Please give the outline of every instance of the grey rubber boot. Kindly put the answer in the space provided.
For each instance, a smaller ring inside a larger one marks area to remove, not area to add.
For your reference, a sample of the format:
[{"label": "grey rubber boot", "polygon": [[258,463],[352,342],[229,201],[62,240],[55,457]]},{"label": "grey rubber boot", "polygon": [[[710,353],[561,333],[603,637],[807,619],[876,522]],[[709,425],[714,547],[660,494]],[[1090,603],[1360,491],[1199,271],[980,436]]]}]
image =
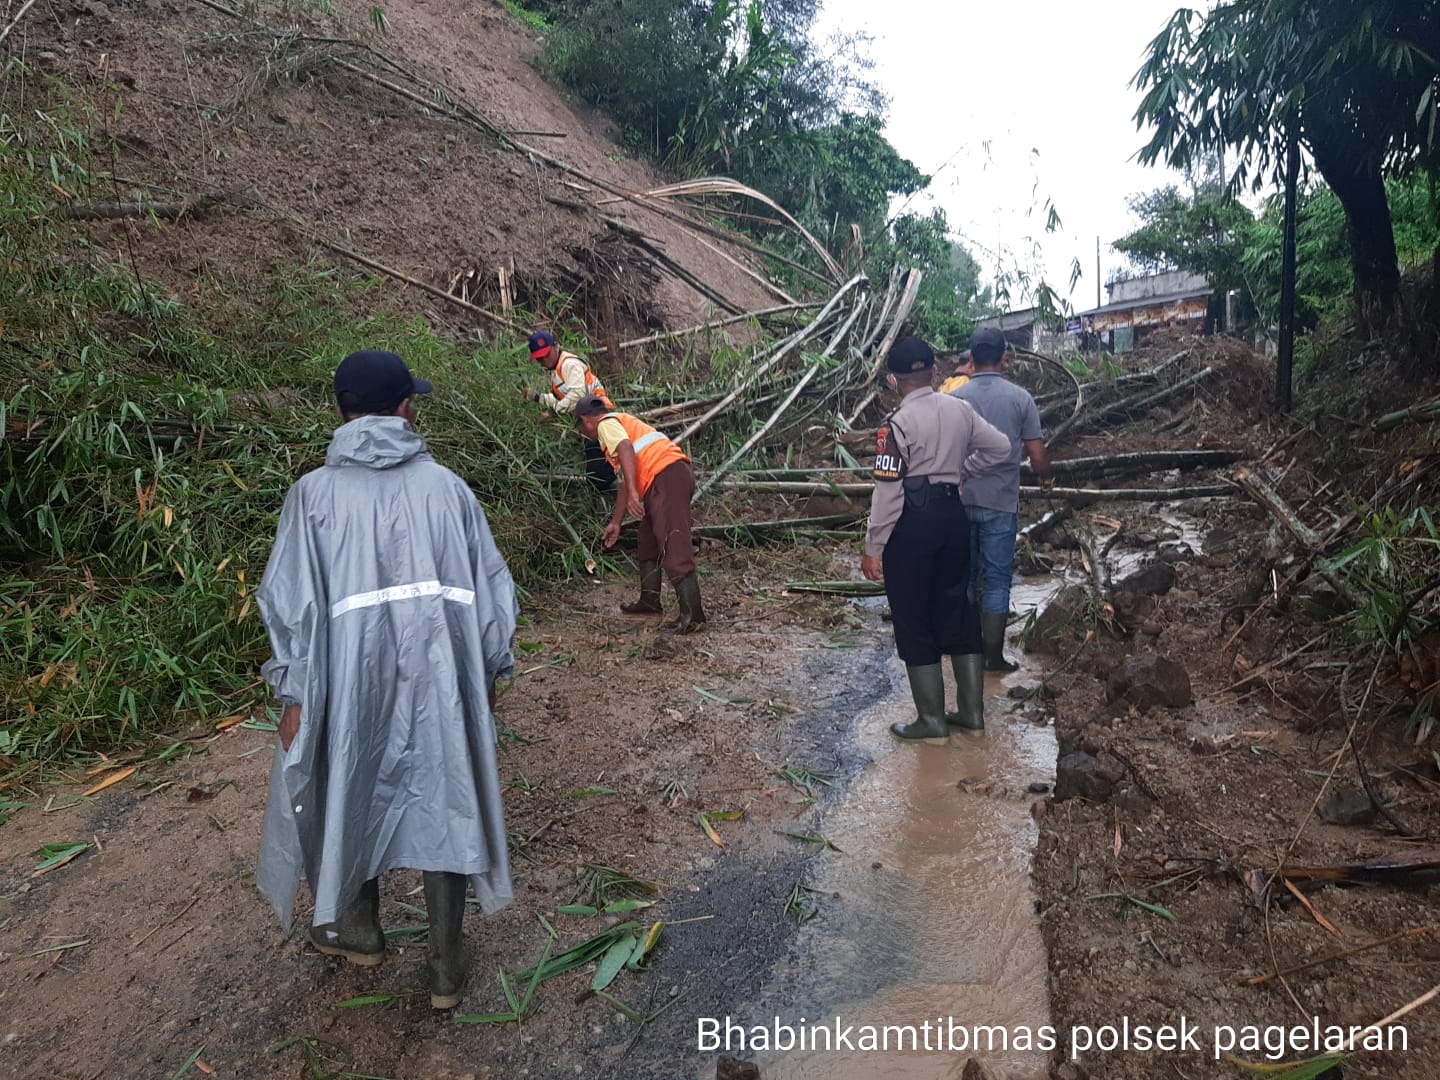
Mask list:
[{"label": "grey rubber boot", "polygon": [[658,614],[662,612],[661,597],[662,575],[659,563],[652,561],[640,562],[640,595],[638,601],[620,603],[620,610],[627,614]]},{"label": "grey rubber boot", "polygon": [[469,964],[463,946],[462,929],[467,883],[466,875],[456,873],[424,872],[422,876],[428,921],[428,944],[429,954],[427,966],[431,989],[431,1004],[434,1009],[454,1008],[461,1001]]},{"label": "grey rubber boot", "polygon": [[1004,655],[1005,633],[1008,622],[1008,612],[982,612],[980,617],[985,671],[1013,673],[1020,666],[1006,659]]},{"label": "grey rubber boot", "polygon": [[906,666],[912,695],[917,711],[917,720],[907,725],[895,723],[890,726],[892,733],[901,739],[910,740],[945,741],[948,737],[944,708],[944,687],[942,669],[939,663],[921,666]]},{"label": "grey rubber boot", "polygon": [[362,884],[358,898],[348,906],[337,922],[313,926],[309,932],[309,940],[316,949],[326,955],[341,957],[352,963],[362,966],[374,966],[382,962],[386,942],[378,918],[379,898],[378,879],[371,879]]},{"label": "grey rubber boot", "polygon": [[970,731],[983,731],[985,726],[984,715],[984,658],[982,654],[951,655],[951,662],[957,688],[957,712],[945,714],[946,723]]},{"label": "grey rubber boot", "polygon": [[701,600],[697,575],[694,571],[673,583],[677,598],[679,610],[679,615],[673,623],[666,624],[666,628],[677,634],[686,634],[696,631],[705,624],[706,619]]}]

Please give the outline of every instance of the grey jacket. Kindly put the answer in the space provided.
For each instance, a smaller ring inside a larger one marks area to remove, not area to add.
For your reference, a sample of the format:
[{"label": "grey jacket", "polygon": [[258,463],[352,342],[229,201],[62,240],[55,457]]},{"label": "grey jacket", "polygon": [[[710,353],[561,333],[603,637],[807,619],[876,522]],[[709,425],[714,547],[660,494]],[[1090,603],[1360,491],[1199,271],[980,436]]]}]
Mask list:
[{"label": "grey jacket", "polygon": [[257,600],[273,650],[262,672],[279,699],[302,706],[300,729],[288,752],[276,749],[256,883],[288,928],[302,868],[312,888],[315,924],[334,922],[365,881],[395,867],[471,875],[483,911],[495,911],[513,899],[496,756],[496,729],[486,696],[494,680],[514,668],[510,644],[517,612],[513,581],[492,537],[482,508],[462,480],[430,458],[423,439],[400,417],[361,417],[335,431],[324,467],[305,475],[288,493]]}]

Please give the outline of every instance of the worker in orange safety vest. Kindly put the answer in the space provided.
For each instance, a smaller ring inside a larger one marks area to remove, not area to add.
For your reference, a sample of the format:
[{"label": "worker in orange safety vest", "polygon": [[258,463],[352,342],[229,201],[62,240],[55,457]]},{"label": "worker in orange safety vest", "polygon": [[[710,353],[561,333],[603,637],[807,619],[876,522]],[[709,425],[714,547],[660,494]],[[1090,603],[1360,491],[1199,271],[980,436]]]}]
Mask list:
[{"label": "worker in orange safety vest", "polygon": [[[542,330],[531,333],[528,343],[531,359],[550,373],[551,391],[539,394],[527,387],[521,391],[528,400],[538,400],[547,411],[562,415],[572,414],[578,401],[587,394],[600,397],[608,407],[612,407],[603,385],[584,359],[559,347],[552,333]],[[611,491],[615,482],[615,472],[603,453],[598,442],[587,438],[584,451],[585,469],[589,482],[599,492]]]},{"label": "worker in orange safety vest", "polygon": [[661,614],[661,575],[663,570],[675,589],[680,614],[665,626],[681,634],[693,632],[706,622],[698,585],[692,537],[691,501],[696,487],[689,457],[672,440],[632,415],[617,411],[600,395],[586,395],[575,404],[574,415],[585,438],[596,440],[619,477],[614,513],[602,536],[606,549],[615,546],[626,514],[638,521],[637,558],[642,576],[639,601],[619,605],[626,614]]}]

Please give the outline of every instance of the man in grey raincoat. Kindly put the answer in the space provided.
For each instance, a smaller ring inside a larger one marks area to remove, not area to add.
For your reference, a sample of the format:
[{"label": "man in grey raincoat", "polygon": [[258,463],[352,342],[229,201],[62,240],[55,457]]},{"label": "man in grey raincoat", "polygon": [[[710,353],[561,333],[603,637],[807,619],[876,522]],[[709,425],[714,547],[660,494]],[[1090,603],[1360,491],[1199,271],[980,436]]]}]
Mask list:
[{"label": "man in grey raincoat", "polygon": [[516,605],[512,578],[492,539],[483,510],[463,480],[434,461],[414,428],[415,396],[432,390],[391,353],[368,351],[347,356],[334,374],[337,403],[344,422],[335,432],[323,467],[304,476],[289,492],[257,599],[273,651],[262,672],[284,706],[256,883],[288,927],[302,868],[316,904],[310,940],[319,951],[365,965],[380,963],[385,945],[378,917],[378,875],[399,867],[422,871],[429,924],[429,970],[433,1007],[449,1008],[460,1002],[467,966],[460,937],[467,878],[487,914],[513,899],[491,708],[495,679],[511,672]]}]

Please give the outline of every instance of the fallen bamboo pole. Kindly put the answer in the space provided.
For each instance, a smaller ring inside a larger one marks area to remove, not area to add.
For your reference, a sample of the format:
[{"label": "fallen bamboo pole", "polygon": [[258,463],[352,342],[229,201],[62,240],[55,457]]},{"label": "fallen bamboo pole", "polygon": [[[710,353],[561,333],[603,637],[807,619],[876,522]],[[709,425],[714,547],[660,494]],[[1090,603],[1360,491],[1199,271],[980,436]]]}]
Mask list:
[{"label": "fallen bamboo pole", "polygon": [[1408,408],[1381,416],[1372,425],[1372,429],[1378,433],[1387,431],[1413,420],[1427,420],[1440,419],[1440,397]]},{"label": "fallen bamboo pole", "polygon": [[849,280],[825,305],[806,327],[791,334],[776,347],[770,357],[704,414],[673,439],[679,445],[702,428],[743,395],[786,355],[806,339],[815,334],[847,294],[869,280],[861,273]]},{"label": "fallen bamboo pole", "polygon": [[188,215],[201,214],[222,206],[241,208],[247,206],[261,206],[259,200],[251,193],[238,191],[182,199],[178,201],[156,203],[145,199],[92,202],[75,202],[63,204],[58,208],[62,217],[79,220],[106,220],[132,218],[154,218],[162,220],[173,220]]},{"label": "fallen bamboo pole", "polygon": [[315,241],[322,246],[371,269],[413,286],[519,334],[525,334],[525,329],[512,321],[488,311],[440,288],[385,265],[333,242],[314,236]]},{"label": "fallen bamboo pole", "polygon": [[[1051,461],[1052,473],[1057,476],[1093,475],[1114,473],[1124,475],[1155,471],[1223,467],[1244,459],[1245,453],[1239,450],[1216,449],[1187,451],[1154,451],[1058,460]],[[1022,474],[1029,471],[1029,465],[1022,467]]]},{"label": "fallen bamboo pole", "polygon": [[0,32],[0,44],[6,39],[14,28],[18,25],[30,8],[37,0],[25,0],[19,10],[10,22]]},{"label": "fallen bamboo pole", "polygon": [[[884,367],[889,349],[898,336],[903,323],[916,299],[923,274],[919,269],[911,269],[907,275],[905,287],[901,292],[890,327],[876,349],[876,360],[865,381],[869,383],[877,379]],[[880,392],[877,386],[867,392],[853,411],[844,421],[846,427],[853,427],[856,421]]]},{"label": "fallen bamboo pole", "polygon": [[[753,318],[757,320],[779,314],[816,308],[821,306],[821,302],[804,302],[787,304],[747,312],[673,331],[660,332],[644,337],[621,342],[616,347],[621,350],[673,339],[713,329],[717,329]],[[609,351],[607,346],[600,346],[591,350],[591,356]]]},{"label": "fallen bamboo pole", "polygon": [[862,597],[885,595],[885,585],[881,582],[836,580],[838,581],[798,581],[786,582],[785,590],[789,592],[803,592],[827,595]]},{"label": "fallen bamboo pole", "polygon": [[[1236,487],[1226,483],[1175,488],[1134,488],[1104,489],[1056,487],[1048,490],[1039,487],[1021,486],[1021,498],[1042,498],[1066,501],[1081,506],[1107,501],[1138,502],[1168,502],[1234,496]],[[869,497],[875,485],[871,482],[843,483],[732,480],[720,480],[715,486],[727,490],[743,490],[758,493],[799,495],[817,497],[829,495]]]},{"label": "fallen bamboo pole", "polygon": [[1303,547],[1309,550],[1317,550],[1321,544],[1319,535],[1302,521],[1275,490],[1248,469],[1240,469],[1233,478],[1250,497],[1280,522]]},{"label": "fallen bamboo pole", "polygon": [[717,482],[727,469],[751,450],[774,425],[809,383],[819,372],[829,358],[823,355],[811,366],[800,380],[760,428],[749,438],[696,489],[692,499],[692,503],[696,501]]},{"label": "fallen bamboo pole", "polygon": [[1031,540],[1038,534],[1049,528],[1059,524],[1070,517],[1074,511],[1074,507],[1068,503],[1064,503],[1059,506],[1053,507],[1040,518],[1019,530],[1018,535],[1022,539]]},{"label": "fallen bamboo pole", "polygon": [[1084,413],[1076,414],[1056,428],[1047,443],[1052,444],[1065,434],[1088,430],[1103,423],[1116,416],[1143,412],[1216,373],[1212,367],[1206,367],[1171,385],[1154,392],[1134,396],[1103,406],[1096,412],[1088,416]]},{"label": "fallen bamboo pole", "polygon": [[795,519],[748,522],[738,522],[726,525],[701,525],[692,527],[692,534],[707,537],[722,537],[738,533],[749,533],[784,532],[818,528],[829,525],[850,524],[864,519],[868,515],[863,511],[850,512]]}]

